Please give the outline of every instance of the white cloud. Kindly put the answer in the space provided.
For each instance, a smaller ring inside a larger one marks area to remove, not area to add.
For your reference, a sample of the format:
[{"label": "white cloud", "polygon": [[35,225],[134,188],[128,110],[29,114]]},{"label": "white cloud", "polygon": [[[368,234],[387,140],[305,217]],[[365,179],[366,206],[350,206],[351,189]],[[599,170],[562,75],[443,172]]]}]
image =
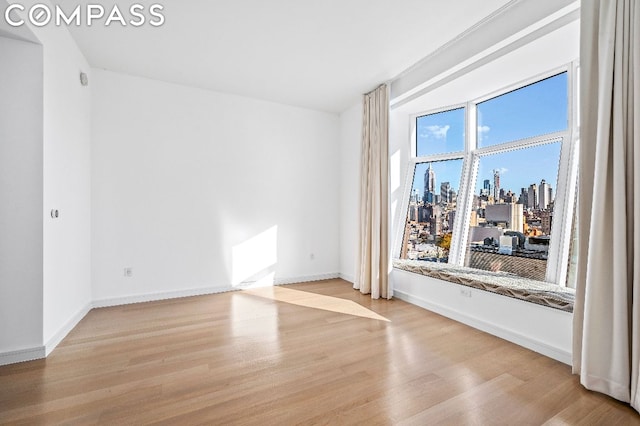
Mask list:
[{"label": "white cloud", "polygon": [[450,125],[442,125],[444,126],[436,125],[431,125],[424,128],[427,132],[424,136],[427,137],[432,137],[436,139],[446,139],[448,130],[450,129]]},{"label": "white cloud", "polygon": [[477,129],[478,140],[481,141],[482,141],[486,138],[489,131],[490,131],[490,127],[486,125],[479,125]]},{"label": "white cloud", "polygon": [[501,175],[507,173],[508,171],[508,169],[503,167],[498,169],[497,169]]}]

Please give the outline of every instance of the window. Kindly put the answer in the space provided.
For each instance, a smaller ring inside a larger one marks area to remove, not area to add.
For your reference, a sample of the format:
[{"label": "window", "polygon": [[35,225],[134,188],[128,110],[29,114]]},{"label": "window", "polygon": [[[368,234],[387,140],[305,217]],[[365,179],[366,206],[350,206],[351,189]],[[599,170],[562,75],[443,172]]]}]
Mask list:
[{"label": "window", "polygon": [[458,195],[463,167],[463,161],[465,141],[465,108],[461,107],[416,117],[416,129],[415,150],[418,160],[413,165],[413,174],[400,258],[433,262],[448,262],[458,202]]},{"label": "window", "polygon": [[551,73],[464,105],[415,116],[414,156],[410,164],[413,179],[408,182],[407,207],[399,258],[425,262],[443,262],[475,270],[504,273],[530,279],[565,285],[573,215],[569,215],[575,195],[574,119],[571,99],[573,67],[569,67],[559,72]]},{"label": "window", "polygon": [[539,281],[545,281],[546,277],[548,252],[551,238],[554,204],[554,192],[557,188],[557,178],[559,166],[561,141],[504,152],[492,153],[479,157],[475,190],[471,207],[468,243],[468,249],[465,259],[465,266],[492,271],[504,271]]},{"label": "window", "polygon": [[413,259],[436,262],[448,262],[449,253],[455,219],[460,176],[462,171],[462,159],[422,163],[415,164],[413,181],[404,235],[405,240],[401,255],[401,259]]}]

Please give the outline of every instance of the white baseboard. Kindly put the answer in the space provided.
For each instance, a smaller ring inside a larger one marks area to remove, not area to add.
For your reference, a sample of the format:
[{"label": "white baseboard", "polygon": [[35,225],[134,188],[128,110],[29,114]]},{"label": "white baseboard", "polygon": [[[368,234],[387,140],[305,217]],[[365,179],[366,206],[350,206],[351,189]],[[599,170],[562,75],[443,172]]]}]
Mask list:
[{"label": "white baseboard", "polygon": [[199,288],[165,292],[153,293],[129,296],[103,299],[99,300],[95,300],[92,304],[93,308],[98,308],[115,306],[146,302],[170,299],[195,296],[220,293],[237,290],[237,289],[230,286],[226,286],[222,287],[213,287]]},{"label": "white baseboard", "polygon": [[340,273],[338,277],[353,284],[355,282],[355,278],[353,275]]},{"label": "white baseboard", "polygon": [[48,341],[44,346],[43,346],[8,352],[0,353],[0,365],[5,365],[29,361],[46,358],[68,334],[86,315],[92,308],[91,302],[73,315]]},{"label": "white baseboard", "polygon": [[[199,288],[175,291],[153,293],[113,298],[100,299],[93,302],[92,307],[97,308],[115,306],[138,303],[202,295],[219,293],[231,291],[235,291],[251,287],[251,282],[241,284],[236,287],[228,286]],[[276,279],[272,285],[284,285],[337,278],[340,277],[338,273],[323,274]]]},{"label": "white baseboard", "polygon": [[275,279],[274,285],[283,285],[301,283],[313,281],[318,281],[323,280],[334,279],[339,278],[340,274],[338,273],[328,273],[324,274],[321,274],[304,276],[284,278],[279,278]]},{"label": "white baseboard", "polygon": [[554,359],[570,366],[573,359],[571,353],[564,350],[547,344],[520,333],[499,326],[467,315],[459,311],[450,308],[398,290],[394,290],[394,297],[436,313],[506,340]]},{"label": "white baseboard", "polygon": [[0,366],[5,365],[29,361],[46,358],[46,351],[44,346],[38,346],[40,347],[27,348],[19,350],[1,353],[0,354]]},{"label": "white baseboard", "polygon": [[45,344],[45,356],[48,356],[69,333],[86,315],[92,308],[92,304],[88,303],[69,319],[66,324],[57,331]]}]

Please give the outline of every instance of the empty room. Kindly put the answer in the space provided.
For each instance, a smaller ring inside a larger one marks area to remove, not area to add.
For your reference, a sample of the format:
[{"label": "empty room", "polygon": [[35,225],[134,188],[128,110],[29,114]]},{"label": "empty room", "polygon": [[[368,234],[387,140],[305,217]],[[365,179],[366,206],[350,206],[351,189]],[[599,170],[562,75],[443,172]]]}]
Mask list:
[{"label": "empty room", "polygon": [[640,219],[640,7],[636,0],[372,0],[254,0],[176,1],[0,0],[0,424],[163,424],[605,425],[640,424]]}]

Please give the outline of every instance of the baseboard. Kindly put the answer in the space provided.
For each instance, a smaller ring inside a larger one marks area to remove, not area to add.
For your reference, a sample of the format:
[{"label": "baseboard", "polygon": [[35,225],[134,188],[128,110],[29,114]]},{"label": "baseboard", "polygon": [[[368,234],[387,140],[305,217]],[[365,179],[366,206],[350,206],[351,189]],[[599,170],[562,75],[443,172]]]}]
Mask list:
[{"label": "baseboard", "polygon": [[86,315],[92,308],[92,303],[88,303],[69,319],[66,324],[57,331],[45,344],[45,356],[48,356],[69,333]]},{"label": "baseboard", "polygon": [[237,290],[236,288],[229,286],[225,286],[223,287],[213,287],[199,288],[165,292],[153,293],[137,295],[96,300],[92,304],[93,308],[98,308],[115,306],[131,304],[170,299],[220,293]]},{"label": "baseboard", "polygon": [[[93,302],[92,307],[97,308],[139,303],[177,298],[213,294],[231,291],[236,291],[246,287],[251,287],[251,282],[241,284],[236,287],[228,286],[199,288],[175,291],[153,293],[137,295],[96,300]],[[284,285],[314,281],[339,278],[339,273],[322,274],[276,279],[272,285]]]},{"label": "baseboard", "polygon": [[38,346],[40,347],[27,348],[19,350],[7,352],[0,353],[0,366],[5,365],[29,361],[46,358],[46,351],[44,346]]},{"label": "baseboard", "polygon": [[328,273],[324,274],[321,274],[304,276],[284,278],[276,278],[273,285],[283,285],[301,283],[314,281],[318,281],[331,279],[335,279],[340,277],[340,273]]},{"label": "baseboard", "polygon": [[353,284],[355,282],[355,278],[353,275],[340,273],[338,277]]},{"label": "baseboard", "polygon": [[442,305],[434,303],[399,290],[394,290],[394,296],[396,298],[423,308],[459,322],[501,338],[554,359],[568,365],[571,365],[572,359],[571,353],[561,349],[536,340],[530,337],[465,314]]}]

